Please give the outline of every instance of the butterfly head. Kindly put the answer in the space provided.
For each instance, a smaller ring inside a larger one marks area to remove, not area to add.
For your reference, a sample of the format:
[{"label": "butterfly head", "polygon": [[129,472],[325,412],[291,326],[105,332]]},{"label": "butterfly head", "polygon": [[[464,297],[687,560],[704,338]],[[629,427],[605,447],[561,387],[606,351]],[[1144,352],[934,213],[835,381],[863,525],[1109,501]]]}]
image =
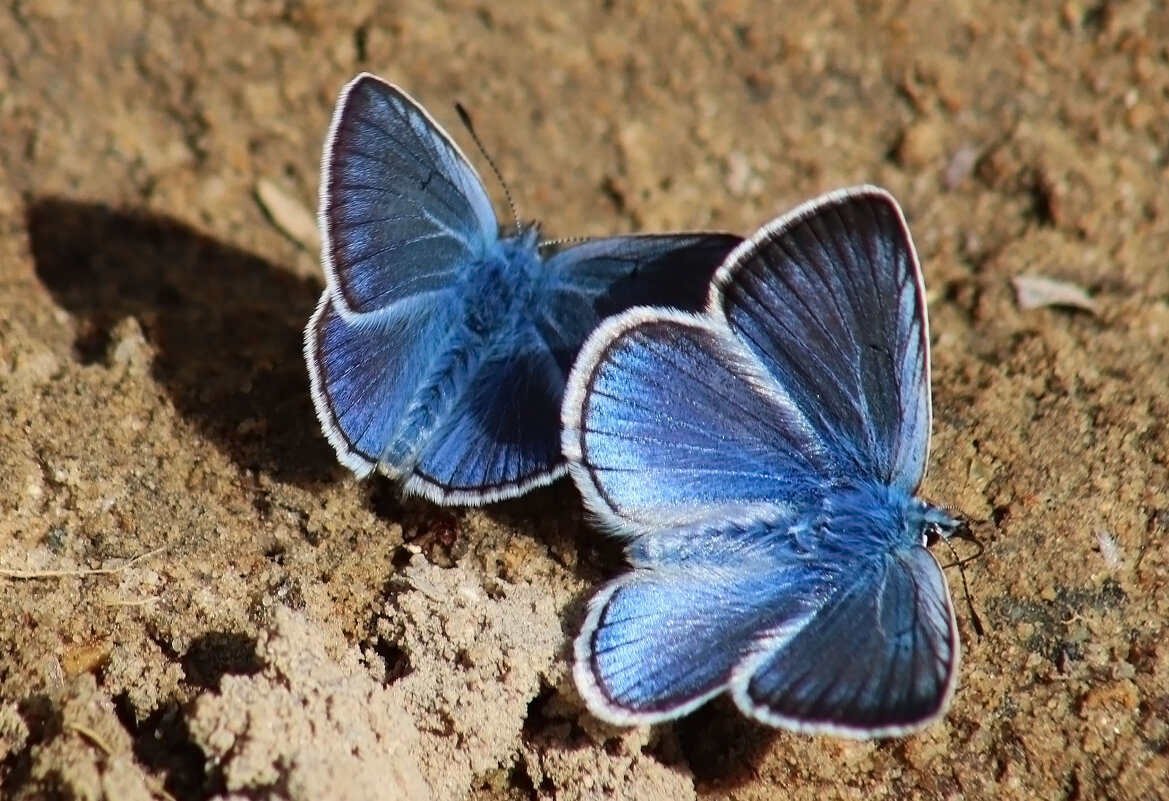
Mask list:
[{"label": "butterfly head", "polygon": [[969,527],[966,521],[954,516],[948,510],[921,501],[921,525],[923,545],[929,546],[941,539],[949,539],[954,536],[961,536],[969,533]]},{"label": "butterfly head", "polygon": [[947,538],[963,524],[943,509],[927,503],[904,490],[879,481],[857,481],[839,485],[825,495],[819,508],[811,511],[812,517],[804,527],[795,527],[813,536],[809,546],[814,550],[841,548],[840,558],[846,562],[849,555],[858,552],[878,552],[886,547],[897,549],[918,547],[940,538]]},{"label": "butterfly head", "polygon": [[517,219],[514,228],[514,234],[508,235],[510,227],[501,231],[501,239],[514,242],[525,249],[536,251],[540,244],[540,233],[538,221],[523,222]]},{"label": "butterfly head", "polygon": [[[939,541],[945,542],[955,560],[945,567],[954,566],[958,568],[962,580],[963,592],[969,609],[971,625],[978,636],[984,636],[984,628],[980,618],[976,611],[965,574],[964,565],[978,558],[983,552],[984,546],[974,535],[968,522],[954,516],[944,509],[923,503],[927,511],[927,522],[923,534],[923,545],[928,547]],[[973,543],[977,549],[974,554],[963,558],[959,556],[952,542],[955,538]]]}]

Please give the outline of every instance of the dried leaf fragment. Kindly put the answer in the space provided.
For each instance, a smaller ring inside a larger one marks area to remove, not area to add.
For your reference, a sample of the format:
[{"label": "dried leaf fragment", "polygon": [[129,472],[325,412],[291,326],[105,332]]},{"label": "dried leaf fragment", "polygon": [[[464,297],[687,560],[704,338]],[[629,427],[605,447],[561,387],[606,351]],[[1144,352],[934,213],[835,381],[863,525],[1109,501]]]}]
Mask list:
[{"label": "dried leaf fragment", "polygon": [[316,252],[320,246],[319,236],[316,217],[309,209],[276,183],[263,178],[256,183],[256,197],[265,213],[276,227],[286,236],[310,252]]},{"label": "dried leaf fragment", "polygon": [[1040,276],[1018,276],[1012,279],[1020,308],[1027,310],[1044,307],[1059,306],[1084,310],[1094,314],[1098,313],[1097,304],[1084,289],[1072,283]]}]

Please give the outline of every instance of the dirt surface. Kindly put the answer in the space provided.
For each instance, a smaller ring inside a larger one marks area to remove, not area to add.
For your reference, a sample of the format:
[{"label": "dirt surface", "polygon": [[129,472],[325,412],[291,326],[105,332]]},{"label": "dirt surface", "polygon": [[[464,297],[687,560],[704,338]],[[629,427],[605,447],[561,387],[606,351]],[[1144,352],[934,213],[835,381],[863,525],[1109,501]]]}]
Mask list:
[{"label": "dirt surface", "polygon": [[[0,666],[0,796],[15,799],[526,799],[1152,798],[1169,794],[1169,17],[1161,2],[724,2],[500,3],[253,0],[36,2],[0,7]],[[486,510],[443,510],[400,498],[388,482],[351,480],[317,429],[300,352],[301,330],[323,285],[311,236],[297,220],[314,211],[320,146],[338,89],[361,69],[400,83],[467,144],[451,105],[469,107],[521,210],[553,237],[712,227],[745,233],[804,198],[848,184],[878,182],[903,201],[922,255],[929,290],[934,367],[934,448],[924,495],[968,514],[987,551],[966,572],[988,633],[979,640],[959,604],[965,651],[957,697],[945,720],[910,739],[863,743],[771,732],[718,701],[677,724],[625,732],[592,720],[571,687],[564,659],[590,589],[620,569],[620,551],[590,528],[568,483]],[[1097,311],[1019,307],[1012,278],[1056,278],[1088,292]]]}]

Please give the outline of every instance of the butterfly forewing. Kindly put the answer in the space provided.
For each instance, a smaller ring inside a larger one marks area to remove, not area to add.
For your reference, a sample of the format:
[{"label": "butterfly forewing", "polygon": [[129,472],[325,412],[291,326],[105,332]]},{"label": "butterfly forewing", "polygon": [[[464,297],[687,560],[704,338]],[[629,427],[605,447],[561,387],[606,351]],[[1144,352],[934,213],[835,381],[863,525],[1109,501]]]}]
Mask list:
[{"label": "butterfly forewing", "polygon": [[832,447],[841,474],[869,476],[912,493],[923,475],[928,448],[930,418],[927,331],[920,270],[908,230],[896,202],[882,190],[866,188],[832,194],[801,207],[765,228],[733,256],[716,277],[715,304],[740,339],[753,351],[811,422],[819,437]]},{"label": "butterfly forewing", "polygon": [[718,233],[694,233],[690,234],[640,235],[591,240],[557,253],[547,261],[548,271],[556,277],[553,293],[562,293],[575,302],[587,299],[595,314],[593,325],[577,335],[578,346],[601,319],[639,305],[665,306],[688,311],[697,311],[703,308],[709,294],[710,282],[717,268],[743,239],[734,235]]},{"label": "butterfly forewing", "polygon": [[372,75],[361,74],[343,89],[326,143],[321,188],[321,221],[324,263],[331,290],[338,296],[338,309],[347,315],[375,312],[411,295],[449,291],[458,281],[462,271],[483,254],[498,235],[497,219],[478,175],[454,143],[417,103],[396,87]]},{"label": "butterfly forewing", "polygon": [[608,528],[633,533],[745,513],[753,506],[771,509],[815,493],[823,466],[821,448],[798,411],[724,328],[696,316],[661,311],[633,311],[606,324],[577,360],[563,414],[563,445],[587,504]]},{"label": "butterfly forewing", "polygon": [[742,240],[734,235],[713,233],[640,235],[589,240],[556,253],[547,260],[548,286],[536,325],[567,378],[582,343],[603,319],[634,306],[643,305],[665,306],[690,311],[700,310],[706,301],[712,276],[724,259]]}]

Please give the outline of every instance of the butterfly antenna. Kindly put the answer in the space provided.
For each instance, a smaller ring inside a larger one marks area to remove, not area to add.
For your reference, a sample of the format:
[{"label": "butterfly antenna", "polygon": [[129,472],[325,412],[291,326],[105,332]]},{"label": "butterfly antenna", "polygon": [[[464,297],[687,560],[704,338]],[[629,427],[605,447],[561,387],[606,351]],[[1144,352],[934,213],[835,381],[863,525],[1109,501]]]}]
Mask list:
[{"label": "butterfly antenna", "polygon": [[476,132],[469,114],[461,103],[455,102],[455,108],[460,119],[472,138],[481,154],[487,162],[502,188],[513,216],[517,233],[521,230],[521,223],[509,188],[495,162],[485,148]]},{"label": "butterfly antenna", "polygon": [[[942,539],[950,550],[955,560],[952,564],[958,567],[962,581],[964,595],[967,603],[972,625],[977,635],[981,638],[985,632],[982,622],[976,611],[969,588],[964,568],[964,564],[977,558],[983,553],[984,547],[973,535],[966,526],[955,531],[947,538]],[[963,559],[959,557],[956,550],[950,540],[954,538],[961,539],[975,544],[978,549],[974,555]]]},{"label": "butterfly antenna", "polygon": [[592,237],[582,236],[576,236],[542,241],[538,244],[540,248],[553,247],[587,242],[592,240]]}]

